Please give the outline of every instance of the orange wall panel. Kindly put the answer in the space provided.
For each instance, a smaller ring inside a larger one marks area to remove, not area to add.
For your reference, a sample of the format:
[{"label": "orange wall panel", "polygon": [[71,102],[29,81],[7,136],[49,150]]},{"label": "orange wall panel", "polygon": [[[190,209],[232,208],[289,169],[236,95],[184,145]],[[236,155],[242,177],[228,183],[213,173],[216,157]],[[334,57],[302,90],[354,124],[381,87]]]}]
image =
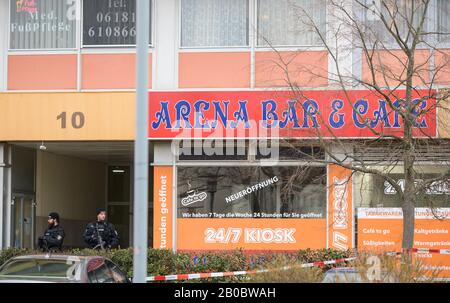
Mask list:
[{"label": "orange wall panel", "polygon": [[[84,54],[82,57],[82,89],[131,89],[135,88],[135,54]],[[150,54],[149,63],[149,87],[151,88],[152,79],[151,75],[152,67],[152,59]]]},{"label": "orange wall panel", "polygon": [[[82,93],[76,92],[32,92],[15,93],[0,93],[0,141],[28,141],[53,140],[57,141],[76,140],[134,140],[135,134],[135,92],[86,92]],[[80,116],[84,117],[84,123],[74,127],[74,121],[80,121]],[[60,115],[64,114],[64,118]]]},{"label": "orange wall panel", "polygon": [[179,88],[241,88],[250,87],[250,52],[220,52],[206,53],[179,53]]},{"label": "orange wall panel", "polygon": [[438,84],[450,84],[450,49],[441,49],[436,51],[435,56],[435,65],[437,70],[436,73],[436,77],[435,82]]},{"label": "orange wall panel", "polygon": [[76,89],[77,85],[77,55],[68,54],[63,55],[12,55],[8,56],[8,90],[53,90]]},{"label": "orange wall panel", "polygon": [[328,195],[328,247],[339,250],[345,250],[353,248],[353,236],[354,234],[353,227],[352,182],[352,171],[330,163],[328,166],[328,182],[329,186]]},{"label": "orange wall panel", "polygon": [[153,221],[154,226],[153,231],[153,246],[157,249],[169,249],[173,248],[173,235],[172,231],[173,213],[172,204],[173,172],[173,166],[154,166],[154,190],[153,194],[154,208]]},{"label": "orange wall panel", "polygon": [[[287,52],[257,52],[255,56],[255,79],[257,87],[287,87],[291,84],[303,87],[322,87],[328,85],[328,59],[327,52],[323,51],[307,51]],[[289,73],[289,81],[286,75],[286,69]]]},{"label": "orange wall panel", "polygon": [[[372,62],[375,73],[375,79],[379,86],[394,86],[398,85],[400,79],[405,79],[406,77],[406,55],[400,50],[383,50],[374,52]],[[420,50],[415,53],[416,72],[413,78],[413,85],[421,85],[428,84],[430,80],[429,75],[429,52],[425,50]],[[362,60],[362,80],[369,83],[373,83],[373,79],[368,61],[364,57]]]}]

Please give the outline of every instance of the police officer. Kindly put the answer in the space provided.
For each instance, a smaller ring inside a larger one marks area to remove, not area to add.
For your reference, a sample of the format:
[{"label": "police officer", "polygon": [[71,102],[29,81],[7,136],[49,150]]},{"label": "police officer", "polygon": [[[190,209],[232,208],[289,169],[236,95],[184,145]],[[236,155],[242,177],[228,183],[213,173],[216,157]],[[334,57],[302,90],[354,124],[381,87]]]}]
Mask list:
[{"label": "police officer", "polygon": [[97,221],[88,224],[85,231],[83,236],[84,240],[89,247],[95,249],[106,249],[117,248],[119,244],[119,237],[117,232],[112,224],[106,221],[106,210],[101,208],[97,210]]},{"label": "police officer", "polygon": [[48,217],[48,227],[45,232],[43,236],[38,238],[38,247],[44,251],[61,250],[62,245],[65,235],[64,229],[60,226],[59,221],[59,214],[55,212],[51,212]]}]

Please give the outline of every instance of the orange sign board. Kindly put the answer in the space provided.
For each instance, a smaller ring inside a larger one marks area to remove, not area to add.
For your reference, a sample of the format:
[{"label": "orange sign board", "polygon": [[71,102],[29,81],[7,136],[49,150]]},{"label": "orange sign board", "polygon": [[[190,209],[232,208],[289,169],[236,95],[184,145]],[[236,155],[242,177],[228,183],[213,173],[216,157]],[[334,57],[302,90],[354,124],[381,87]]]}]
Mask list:
[{"label": "orange sign board", "polygon": [[353,247],[353,214],[352,191],[352,171],[341,167],[337,165],[328,165],[328,206],[327,211],[328,233],[328,247],[341,250],[346,250]]},{"label": "orange sign board", "polygon": [[173,233],[172,229],[173,219],[172,194],[173,174],[173,168],[170,166],[154,166],[154,195],[153,200],[154,206],[153,246],[154,248],[163,249],[171,249],[173,246]]},{"label": "orange sign board", "polygon": [[[358,208],[358,250],[373,251],[381,252],[384,251],[401,251],[402,245],[403,224],[401,208]],[[443,208],[432,211],[426,208],[416,208],[415,218],[414,241],[413,248],[440,249],[450,249],[450,208]],[[450,255],[427,254],[418,253],[416,257],[423,262],[425,269],[438,272],[441,277],[450,277]]]},{"label": "orange sign board", "polygon": [[310,248],[315,249],[325,248],[326,244],[326,219],[257,219],[227,218],[221,219],[217,218],[213,219],[201,218],[179,218],[177,221],[177,248],[181,250],[228,250],[240,248],[247,250],[294,250]]},{"label": "orange sign board", "polygon": [[48,92],[44,93],[0,93],[0,141],[39,141],[44,140],[48,141],[87,140],[134,140],[135,134],[135,93],[129,92],[75,92],[53,93]]}]

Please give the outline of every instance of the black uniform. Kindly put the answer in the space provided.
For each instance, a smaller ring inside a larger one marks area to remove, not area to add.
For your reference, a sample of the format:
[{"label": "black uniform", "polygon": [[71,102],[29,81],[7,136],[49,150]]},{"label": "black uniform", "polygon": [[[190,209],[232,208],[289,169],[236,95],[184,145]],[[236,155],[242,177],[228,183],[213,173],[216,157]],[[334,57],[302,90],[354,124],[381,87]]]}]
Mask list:
[{"label": "black uniform", "polygon": [[42,250],[47,251],[51,250],[52,249],[61,249],[65,235],[64,228],[59,225],[52,225],[45,231],[44,236],[43,236],[39,238],[38,245]]},{"label": "black uniform", "polygon": [[83,236],[85,242],[90,248],[103,249],[117,248],[119,244],[119,237],[117,232],[112,224],[107,222],[96,222],[94,223],[89,223],[87,226]]}]

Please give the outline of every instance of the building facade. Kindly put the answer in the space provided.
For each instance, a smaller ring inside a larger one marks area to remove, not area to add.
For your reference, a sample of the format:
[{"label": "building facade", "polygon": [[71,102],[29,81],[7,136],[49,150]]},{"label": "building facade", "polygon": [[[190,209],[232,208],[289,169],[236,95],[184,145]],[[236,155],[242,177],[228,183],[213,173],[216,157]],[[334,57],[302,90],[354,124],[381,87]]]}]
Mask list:
[{"label": "building facade", "polygon": [[[393,188],[375,175],[356,173],[333,163],[329,151],[340,161],[352,162],[349,153],[378,166],[391,167],[389,175],[402,185],[402,166],[382,163],[389,153],[389,147],[357,150],[355,143],[375,140],[374,129],[393,136],[401,127],[398,116],[381,112],[390,110],[378,95],[354,79],[368,81],[373,77],[390,89],[397,87],[393,76],[404,73],[402,51],[382,29],[383,21],[375,13],[389,8],[375,5],[373,10],[360,12],[353,1],[342,1],[361,23],[387,39],[381,50],[371,49],[383,66],[389,66],[391,75],[370,65],[363,47],[352,39],[353,33],[332,34],[346,26],[341,14],[327,1],[220,0],[153,0],[151,4],[149,59],[149,137],[150,143],[149,246],[176,250],[223,250],[243,247],[248,250],[290,250],[316,248],[397,250],[401,248],[401,206]],[[117,226],[123,248],[132,244],[133,155],[135,128],[135,69],[136,5],[134,0],[34,0],[28,1],[0,0],[0,185],[0,247],[32,247],[45,227],[47,213],[59,211],[67,235],[65,246],[84,246],[81,237],[85,224],[95,219],[96,207],[107,207],[110,221]],[[420,99],[432,89],[434,95],[427,98],[427,114],[421,117],[414,136],[433,140],[423,152],[421,170],[424,175],[449,174],[450,149],[447,144],[450,133],[447,112],[433,106],[450,85],[450,41],[445,34],[435,34],[430,40],[435,47],[418,48],[415,58],[423,68],[414,79],[415,98]],[[416,240],[420,247],[450,249],[449,229],[450,191],[448,185],[428,194],[445,217],[437,221],[424,199],[416,205]],[[426,31],[449,33],[449,0],[432,0],[426,15]],[[366,101],[358,115],[354,106],[344,105],[346,99]],[[343,90],[338,75],[353,78],[351,88]],[[449,257],[433,256],[435,264],[450,264]],[[364,117],[373,122],[372,131],[364,128]],[[405,85],[398,85],[399,98],[405,98]],[[399,8],[408,9],[408,1],[395,1]],[[322,144],[337,139],[339,144]]]}]

